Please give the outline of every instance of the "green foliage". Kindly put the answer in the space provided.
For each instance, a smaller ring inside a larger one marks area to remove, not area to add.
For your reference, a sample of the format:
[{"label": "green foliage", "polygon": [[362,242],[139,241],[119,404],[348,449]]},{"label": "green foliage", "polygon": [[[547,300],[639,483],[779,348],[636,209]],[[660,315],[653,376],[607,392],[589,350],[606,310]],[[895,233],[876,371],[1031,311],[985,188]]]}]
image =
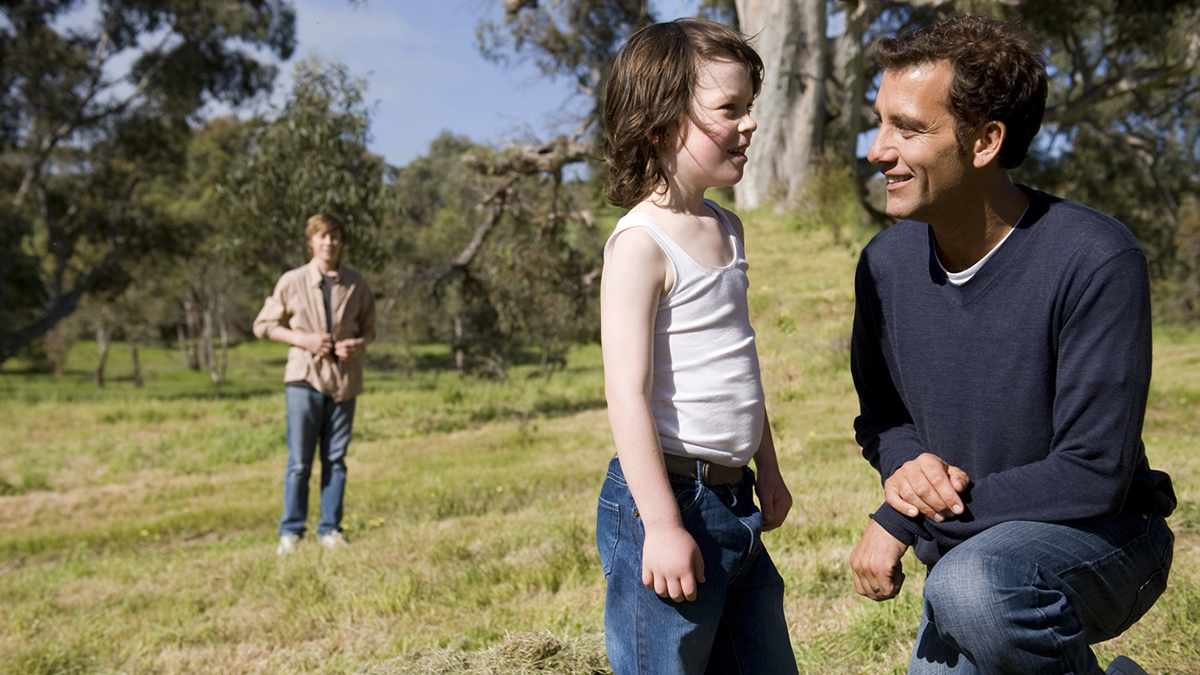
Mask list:
[{"label": "green foliage", "polygon": [[0,363],[72,314],[84,296],[95,291],[117,295],[136,277],[134,269],[148,251],[185,252],[196,242],[186,229],[180,229],[153,194],[153,183],[179,178],[190,133],[189,121],[211,99],[237,104],[270,87],[276,70],[254,53],[261,49],[287,59],[294,46],[294,15],[290,6],[276,0],[207,0],[189,3],[151,3],[116,0],[101,1],[95,22],[87,26],[73,20],[79,3],[57,0],[48,2],[4,4],[0,29],[0,237],[5,264],[0,268]]},{"label": "green foliage", "polygon": [[599,101],[609,64],[624,39],[641,27],[654,22],[648,3],[641,0],[575,0],[568,2],[539,3],[535,2],[505,3],[506,11],[502,24],[486,18],[480,20],[477,30],[480,50],[485,57],[502,64],[515,60],[530,60],[548,77],[569,77],[579,90]]},{"label": "green foliage", "polygon": [[[447,133],[432,142],[429,153],[398,170],[393,188],[397,228],[393,248],[403,267],[395,272],[394,323],[409,340],[436,339],[453,345],[465,367],[501,376],[526,344],[538,347],[543,374],[560,365],[570,346],[593,339],[598,325],[598,278],[604,233],[586,215],[590,201],[586,184],[575,181],[564,183],[555,175],[494,176],[481,169],[503,161],[508,151],[499,152]],[[457,261],[479,236],[479,246],[461,263]]]},{"label": "green foliage", "polygon": [[[114,357],[110,387],[98,391],[89,383],[90,343],[80,343],[60,378],[9,369],[0,373],[0,478],[9,485],[0,514],[0,673],[225,673],[231,675],[296,672],[606,673],[601,639],[604,584],[593,542],[595,499],[613,449],[604,403],[600,349],[594,344],[572,351],[563,370],[551,380],[540,378],[536,355],[515,362],[506,381],[454,374],[452,352],[444,345],[412,346],[407,370],[388,366],[406,353],[403,345],[373,344],[351,445],[345,522],[352,535],[349,548],[330,553],[306,538],[291,558],[274,556],[284,449],[281,369],[286,346],[248,341],[230,351],[230,382],[214,387],[173,349],[145,348],[146,387],[131,388],[127,361]],[[747,233],[752,313],[780,464],[796,502],[785,524],[763,538],[787,585],[784,609],[801,672],[825,675],[880,675],[904,672],[919,616],[922,568],[909,556],[904,559],[907,583],[898,600],[877,605],[855,596],[846,559],[879,501],[879,483],[852,438],[857,402],[846,361],[856,249],[834,244],[827,230],[794,228],[786,218],[762,211],[741,214]],[[1150,462],[1171,473],[1182,507],[1169,521],[1178,538],[1170,586],[1151,612],[1125,635],[1097,648],[1102,662],[1127,652],[1151,672],[1191,673],[1200,661],[1195,638],[1200,622],[1200,464],[1194,446],[1200,423],[1200,332],[1180,326],[1155,330],[1155,368],[1145,436]],[[866,237],[847,232],[849,246],[859,247]]]},{"label": "green foliage", "polygon": [[367,270],[380,268],[383,254],[376,235],[387,206],[383,161],[366,150],[370,122],[369,111],[362,99],[366,81],[352,77],[343,64],[322,61],[314,56],[297,64],[293,92],[276,118],[256,126],[246,153],[237,157],[222,185],[224,215],[236,226],[225,233],[228,252],[239,266],[266,284],[273,283],[280,273],[304,264],[310,256],[303,235],[305,221],[316,213],[335,213],[346,219],[348,243],[344,262]]}]

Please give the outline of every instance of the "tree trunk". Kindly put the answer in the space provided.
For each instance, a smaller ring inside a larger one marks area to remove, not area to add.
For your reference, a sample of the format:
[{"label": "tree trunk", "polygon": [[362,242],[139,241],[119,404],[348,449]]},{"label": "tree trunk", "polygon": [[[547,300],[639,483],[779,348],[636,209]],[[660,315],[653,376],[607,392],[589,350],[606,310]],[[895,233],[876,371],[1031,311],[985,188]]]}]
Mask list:
[{"label": "tree trunk", "polygon": [[459,376],[463,376],[465,371],[465,351],[463,345],[463,329],[461,315],[454,318],[454,348],[456,369]]},{"label": "tree trunk", "polygon": [[858,163],[857,150],[858,136],[865,128],[865,100],[866,82],[864,62],[863,36],[865,29],[863,18],[868,0],[842,0],[845,7],[844,32],[835,40],[834,74],[839,93],[839,118],[837,122],[837,132],[830,135],[835,137],[840,161],[849,167],[856,168]]},{"label": "tree trunk", "polygon": [[217,297],[217,315],[216,319],[221,341],[221,350],[219,358],[214,358],[214,364],[212,372],[212,376],[214,384],[220,384],[226,381],[226,377],[228,354],[228,336],[224,295],[222,294]]},{"label": "tree trunk", "polygon": [[200,371],[200,361],[198,343],[198,337],[200,333],[200,324],[199,313],[195,299],[188,297],[183,301],[186,326],[186,345],[183,336],[184,332],[181,328],[181,348],[184,352],[185,357],[189,370]]},{"label": "tree trunk", "polygon": [[[214,384],[221,384],[224,380],[224,364],[218,361],[213,344],[214,312],[213,308],[205,307],[202,313],[204,327],[202,333],[203,353],[210,372],[210,377]],[[224,334],[224,325],[222,320],[221,329]],[[227,350],[223,347],[223,356]]]},{"label": "tree trunk", "polygon": [[96,328],[96,338],[99,350],[98,360],[93,372],[93,382],[97,388],[103,388],[105,384],[105,368],[111,342],[111,328],[109,324],[109,310],[107,304],[101,308]]},{"label": "tree trunk", "polygon": [[133,331],[129,332],[129,345],[131,357],[132,374],[132,378],[135,388],[142,388],[144,384],[140,368],[139,347],[138,339]]},{"label": "tree trunk", "polygon": [[735,0],[739,23],[743,33],[756,37],[754,46],[764,60],[765,70],[762,92],[756,101],[754,116],[759,126],[754,135],[743,179],[735,187],[735,197],[739,210],[767,204],[790,207],[802,196],[806,180],[823,153],[826,107],[825,80],[827,75],[826,0]]}]

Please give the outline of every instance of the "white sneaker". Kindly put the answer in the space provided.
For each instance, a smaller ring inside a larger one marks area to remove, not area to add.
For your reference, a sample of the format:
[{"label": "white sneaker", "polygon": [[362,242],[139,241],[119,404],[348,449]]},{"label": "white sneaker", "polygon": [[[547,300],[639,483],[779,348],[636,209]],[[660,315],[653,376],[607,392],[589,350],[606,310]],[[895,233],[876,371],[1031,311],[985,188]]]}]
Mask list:
[{"label": "white sneaker", "polygon": [[318,542],[326,548],[331,550],[347,546],[348,542],[340,531],[332,531],[318,537]]},{"label": "white sneaker", "polygon": [[1119,656],[1111,662],[1105,672],[1108,675],[1149,675],[1137,663],[1125,656]]},{"label": "white sneaker", "polygon": [[277,555],[285,555],[293,553],[300,538],[298,535],[289,533],[280,536],[279,544],[276,551]]}]

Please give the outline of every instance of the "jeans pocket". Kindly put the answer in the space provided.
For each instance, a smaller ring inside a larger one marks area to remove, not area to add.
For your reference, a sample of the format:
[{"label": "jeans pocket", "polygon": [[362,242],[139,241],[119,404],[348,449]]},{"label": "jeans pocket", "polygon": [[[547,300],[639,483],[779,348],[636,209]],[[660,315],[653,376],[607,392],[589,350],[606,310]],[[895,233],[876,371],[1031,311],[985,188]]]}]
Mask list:
[{"label": "jeans pocket", "polygon": [[700,502],[702,486],[696,479],[679,476],[671,475],[669,477],[671,487],[681,516],[685,516],[697,508]]},{"label": "jeans pocket", "polygon": [[1146,614],[1165,590],[1173,557],[1174,534],[1170,530],[1163,519],[1157,516],[1148,516],[1149,521],[1146,534],[1147,546],[1152,552],[1146,559],[1156,558],[1160,565],[1156,571],[1140,586],[1129,614],[1116,631],[1116,635],[1123,633]]},{"label": "jeans pocket", "polygon": [[620,532],[621,519],[620,506],[601,497],[598,501],[596,528],[596,539],[602,570],[606,578],[611,574]]}]

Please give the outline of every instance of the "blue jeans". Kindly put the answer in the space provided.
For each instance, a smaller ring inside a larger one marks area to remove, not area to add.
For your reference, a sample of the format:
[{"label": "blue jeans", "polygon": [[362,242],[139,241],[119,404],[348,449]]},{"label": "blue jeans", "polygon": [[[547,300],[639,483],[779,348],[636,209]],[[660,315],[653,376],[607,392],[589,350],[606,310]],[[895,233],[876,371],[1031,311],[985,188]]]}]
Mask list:
[{"label": "blue jeans", "polygon": [[1116,637],[1139,619],[1164,591],[1171,563],[1174,537],[1162,517],[1124,514],[1103,522],[1077,526],[1028,522],[1009,522],[991,528],[949,551],[928,573],[924,593],[924,611],[909,669],[910,675],[985,674],[1058,675],[1101,675],[1103,671],[1089,645]]},{"label": "blue jeans", "polygon": [[696,601],[678,603],[662,598],[641,583],[644,529],[617,459],[613,459],[600,495],[597,518],[597,543],[606,580],[605,635],[608,655],[614,675],[785,675],[797,672],[783,611],[784,583],[761,542],[761,515],[753,500],[753,474],[748,468],[741,483],[709,487],[697,479],[669,475],[685,528],[694,537],[704,560],[706,581],[699,585]]},{"label": "blue jeans", "polygon": [[350,439],[356,399],[337,402],[327,395],[305,387],[286,386],[288,459],[283,488],[283,515],[280,522],[280,534],[304,535],[308,507],[309,485],[315,451],[319,442],[321,467],[321,517],[318,527],[318,534],[323,535],[333,531],[339,531],[343,513],[343,500],[346,477],[345,457]]}]

